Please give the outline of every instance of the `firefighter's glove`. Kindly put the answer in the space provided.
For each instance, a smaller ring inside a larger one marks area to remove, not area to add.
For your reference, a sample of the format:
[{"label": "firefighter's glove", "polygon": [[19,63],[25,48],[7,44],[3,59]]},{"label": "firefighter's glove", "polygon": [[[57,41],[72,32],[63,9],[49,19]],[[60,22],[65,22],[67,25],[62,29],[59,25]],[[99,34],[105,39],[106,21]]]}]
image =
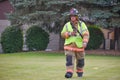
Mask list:
[{"label": "firefighter's glove", "polygon": [[87,43],[85,42],[83,42],[83,48],[86,48],[87,47]]}]

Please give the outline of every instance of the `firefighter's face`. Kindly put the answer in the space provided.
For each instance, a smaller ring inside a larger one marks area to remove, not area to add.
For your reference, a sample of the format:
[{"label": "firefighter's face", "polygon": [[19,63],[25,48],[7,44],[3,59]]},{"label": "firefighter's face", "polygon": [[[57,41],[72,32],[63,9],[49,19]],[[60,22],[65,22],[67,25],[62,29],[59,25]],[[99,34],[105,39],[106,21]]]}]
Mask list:
[{"label": "firefighter's face", "polygon": [[77,19],[75,15],[71,15],[70,18],[72,22],[73,20],[73,22],[77,20]]}]

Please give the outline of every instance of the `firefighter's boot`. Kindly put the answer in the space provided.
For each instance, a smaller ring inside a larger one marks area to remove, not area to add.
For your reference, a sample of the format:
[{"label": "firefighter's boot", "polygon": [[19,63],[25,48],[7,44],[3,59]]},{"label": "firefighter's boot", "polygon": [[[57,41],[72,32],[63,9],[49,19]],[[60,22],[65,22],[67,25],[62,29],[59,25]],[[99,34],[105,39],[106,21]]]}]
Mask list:
[{"label": "firefighter's boot", "polygon": [[71,78],[73,74],[72,72],[68,72],[65,74],[65,78]]},{"label": "firefighter's boot", "polygon": [[77,76],[80,77],[84,76],[83,75],[83,72],[77,72]]}]

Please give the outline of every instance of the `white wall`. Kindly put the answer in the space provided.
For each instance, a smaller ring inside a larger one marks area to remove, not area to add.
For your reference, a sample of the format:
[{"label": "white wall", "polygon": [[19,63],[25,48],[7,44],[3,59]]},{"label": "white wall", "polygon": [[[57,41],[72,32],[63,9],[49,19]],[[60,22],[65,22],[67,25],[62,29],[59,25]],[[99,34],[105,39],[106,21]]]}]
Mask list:
[{"label": "white wall", "polygon": [[10,25],[10,21],[6,20],[0,20],[0,36],[1,34],[4,30],[4,29]]},{"label": "white wall", "polygon": [[50,40],[48,45],[46,51],[55,51],[59,50],[59,41],[60,39],[59,34],[50,33],[50,37],[49,38]]}]

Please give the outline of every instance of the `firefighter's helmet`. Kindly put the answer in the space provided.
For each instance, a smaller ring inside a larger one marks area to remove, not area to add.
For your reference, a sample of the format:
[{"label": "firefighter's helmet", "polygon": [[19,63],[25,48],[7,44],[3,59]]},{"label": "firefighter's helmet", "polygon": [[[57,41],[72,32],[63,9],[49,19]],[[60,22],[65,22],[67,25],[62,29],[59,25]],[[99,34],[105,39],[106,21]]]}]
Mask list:
[{"label": "firefighter's helmet", "polygon": [[74,15],[78,16],[79,14],[78,10],[76,8],[72,8],[70,11],[70,15]]}]

